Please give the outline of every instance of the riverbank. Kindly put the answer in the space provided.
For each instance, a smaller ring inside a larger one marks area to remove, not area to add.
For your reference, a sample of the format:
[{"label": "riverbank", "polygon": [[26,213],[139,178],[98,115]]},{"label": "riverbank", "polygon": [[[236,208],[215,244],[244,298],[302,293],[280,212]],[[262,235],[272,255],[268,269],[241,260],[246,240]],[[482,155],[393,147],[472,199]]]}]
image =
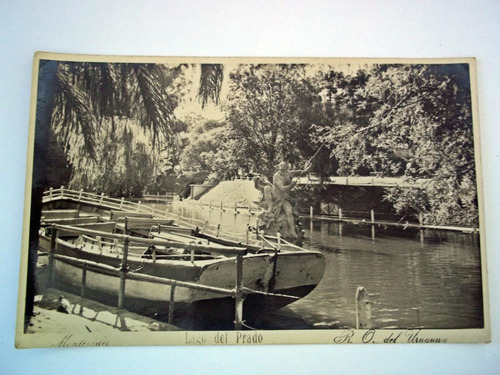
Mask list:
[{"label": "riverbank", "polygon": [[26,330],[26,334],[38,334],[49,333],[72,334],[97,332],[102,333],[122,331],[133,332],[174,331],[181,330],[178,327],[127,311],[122,310],[71,294],[51,288],[44,291],[44,295],[36,295],[34,313]]}]

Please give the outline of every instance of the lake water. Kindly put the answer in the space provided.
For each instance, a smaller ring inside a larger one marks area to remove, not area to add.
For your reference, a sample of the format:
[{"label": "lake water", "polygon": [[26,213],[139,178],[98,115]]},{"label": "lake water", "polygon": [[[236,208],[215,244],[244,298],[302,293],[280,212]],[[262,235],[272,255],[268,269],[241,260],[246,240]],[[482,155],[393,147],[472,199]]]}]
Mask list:
[{"label": "lake water", "polygon": [[[332,328],[355,327],[355,296],[358,285],[365,287],[372,302],[372,321],[374,328],[413,328],[417,327],[437,329],[478,328],[483,326],[483,307],[479,234],[411,229],[406,230],[388,227],[319,221],[311,222],[305,218],[304,225],[306,239],[304,247],[321,251],[326,257],[326,269],[323,279],[314,291],[304,298],[284,308],[273,315],[265,328]],[[220,225],[220,233],[244,234],[246,225],[255,223],[255,216],[244,213],[237,214],[231,209],[226,210],[192,207],[180,209],[181,220],[201,227],[205,226],[214,230]]]}]

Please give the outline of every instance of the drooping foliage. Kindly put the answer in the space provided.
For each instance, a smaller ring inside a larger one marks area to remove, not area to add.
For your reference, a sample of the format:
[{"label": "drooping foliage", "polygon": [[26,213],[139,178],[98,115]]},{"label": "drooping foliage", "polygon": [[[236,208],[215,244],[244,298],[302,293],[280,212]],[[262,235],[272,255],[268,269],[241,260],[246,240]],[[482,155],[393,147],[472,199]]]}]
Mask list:
[{"label": "drooping foliage", "polygon": [[[69,187],[76,188],[83,188],[110,194],[140,195],[147,184],[161,168],[162,154],[176,152],[178,141],[177,121],[174,114],[179,102],[181,89],[184,85],[182,73],[183,66],[170,66],[153,64],[87,63],[70,62],[59,63],[51,128],[64,149],[73,168]],[[141,159],[141,174],[148,172],[150,176],[138,178],[132,169],[139,166],[129,161],[133,158],[137,162]],[[105,176],[115,177],[105,182]],[[114,173],[107,174],[111,166]],[[163,159],[170,157],[163,155]]]},{"label": "drooping foliage", "polygon": [[201,64],[201,69],[199,89],[198,96],[201,100],[202,108],[210,101],[218,105],[224,76],[224,66],[221,64]]}]

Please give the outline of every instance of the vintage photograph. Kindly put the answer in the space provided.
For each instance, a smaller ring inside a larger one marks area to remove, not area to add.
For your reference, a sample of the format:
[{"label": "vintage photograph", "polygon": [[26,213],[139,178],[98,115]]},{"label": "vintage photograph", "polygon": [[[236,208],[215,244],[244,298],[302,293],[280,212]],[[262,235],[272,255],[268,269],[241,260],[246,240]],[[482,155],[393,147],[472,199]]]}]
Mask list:
[{"label": "vintage photograph", "polygon": [[490,340],[486,256],[484,242],[475,59],[179,58],[67,55],[37,53],[34,63],[30,139],[16,345],[24,348],[37,347],[133,345],[185,345],[319,343],[423,343],[486,342]]}]

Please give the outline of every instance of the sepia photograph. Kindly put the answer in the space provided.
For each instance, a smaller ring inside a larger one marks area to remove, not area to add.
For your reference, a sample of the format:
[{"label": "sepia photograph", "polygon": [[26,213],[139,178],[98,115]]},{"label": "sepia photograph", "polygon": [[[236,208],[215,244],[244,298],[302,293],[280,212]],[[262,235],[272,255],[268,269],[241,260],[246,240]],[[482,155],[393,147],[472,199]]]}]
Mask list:
[{"label": "sepia photograph", "polygon": [[424,343],[489,342],[490,327],[477,100],[475,59],[196,58],[103,56],[36,53],[34,64],[16,344],[19,348],[136,345],[333,344],[358,343]]}]

